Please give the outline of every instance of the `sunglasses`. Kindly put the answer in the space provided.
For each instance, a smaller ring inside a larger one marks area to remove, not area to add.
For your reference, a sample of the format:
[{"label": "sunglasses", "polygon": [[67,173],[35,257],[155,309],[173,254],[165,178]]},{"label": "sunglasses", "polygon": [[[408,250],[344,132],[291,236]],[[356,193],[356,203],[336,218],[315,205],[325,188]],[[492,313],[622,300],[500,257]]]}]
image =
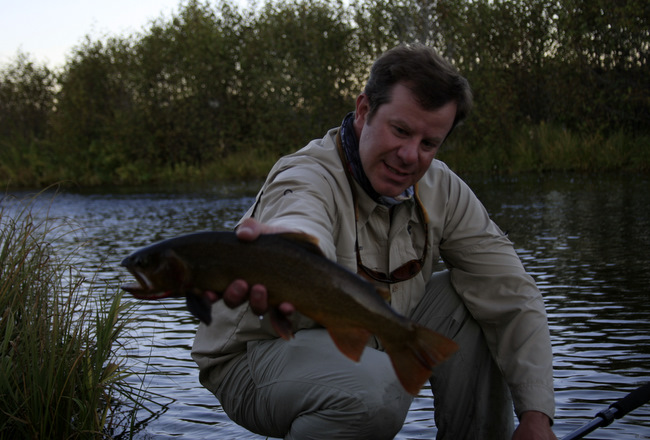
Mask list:
[{"label": "sunglasses", "polygon": [[353,187],[353,194],[355,210],[355,247],[357,262],[357,266],[363,273],[373,280],[383,283],[392,284],[408,280],[416,276],[422,270],[428,249],[428,229],[429,219],[428,214],[421,201],[418,194],[417,183],[414,189],[414,196],[421,223],[424,225],[424,247],[422,255],[419,259],[415,259],[408,261],[389,273],[380,272],[372,269],[363,264],[359,249],[358,230],[357,225],[359,216],[356,192]]}]

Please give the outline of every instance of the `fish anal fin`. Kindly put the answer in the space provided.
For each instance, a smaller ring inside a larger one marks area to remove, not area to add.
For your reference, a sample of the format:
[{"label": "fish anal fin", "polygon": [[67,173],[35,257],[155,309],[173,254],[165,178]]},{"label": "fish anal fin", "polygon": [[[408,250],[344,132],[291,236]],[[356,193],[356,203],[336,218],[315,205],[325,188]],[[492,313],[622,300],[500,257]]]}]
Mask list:
[{"label": "fish anal fin", "polygon": [[317,255],[324,256],[323,252],[320,248],[318,239],[310,234],[298,232],[289,232],[285,233],[278,233],[277,235],[304,248],[304,249]]},{"label": "fish anal fin", "polygon": [[347,357],[356,362],[359,362],[364,349],[371,335],[371,334],[368,330],[358,327],[342,327],[330,326],[327,329],[333,341],[339,350]]},{"label": "fish anal fin", "polygon": [[413,395],[417,396],[421,388],[431,375],[433,368],[453,354],[458,348],[457,344],[448,338],[422,326],[415,326],[413,337],[392,342],[381,340],[382,344],[390,358],[397,376],[406,391]]}]

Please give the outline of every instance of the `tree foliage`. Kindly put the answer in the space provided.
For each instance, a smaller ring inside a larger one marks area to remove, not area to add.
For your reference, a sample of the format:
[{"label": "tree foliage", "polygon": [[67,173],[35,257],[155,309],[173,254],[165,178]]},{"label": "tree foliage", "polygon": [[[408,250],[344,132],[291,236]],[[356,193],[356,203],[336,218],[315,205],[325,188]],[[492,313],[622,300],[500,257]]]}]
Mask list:
[{"label": "tree foliage", "polygon": [[[459,67],[472,83],[476,104],[470,121],[453,139],[467,154],[487,147],[496,148],[495,160],[505,160],[523,129],[551,124],[576,133],[608,135],[622,131],[637,136],[649,135],[650,103],[648,54],[650,47],[650,5],[644,0],[457,0],[366,0],[347,5],[340,0],[308,0],[270,1],[243,11],[229,0],[212,3],[187,0],[171,18],[154,20],[138,34],[83,40],[58,75],[21,55],[13,64],[0,71],[0,141],[15,163],[29,151],[49,151],[62,175],[89,183],[135,182],[149,179],[148,168],[200,167],[249,150],[276,157],[296,149],[336,125],[353,106],[373,60],[383,51],[400,43],[420,42],[434,47]],[[10,172],[0,167],[0,175]]]},{"label": "tree foliage", "polygon": [[325,130],[340,123],[345,112],[349,111],[351,103],[358,88],[353,80],[354,52],[349,44],[353,31],[349,23],[345,21],[341,1],[292,2],[267,3],[241,32],[241,48],[237,65],[240,82],[235,92],[242,130],[239,134],[243,141],[237,148],[250,148],[251,143],[257,147],[283,153],[290,152],[310,138],[322,135]]},{"label": "tree foliage", "polygon": [[10,139],[16,137],[28,139],[44,139],[48,133],[49,120],[54,108],[55,84],[54,72],[45,66],[37,65],[27,54],[19,53],[13,63],[5,67],[0,73],[0,139]]}]

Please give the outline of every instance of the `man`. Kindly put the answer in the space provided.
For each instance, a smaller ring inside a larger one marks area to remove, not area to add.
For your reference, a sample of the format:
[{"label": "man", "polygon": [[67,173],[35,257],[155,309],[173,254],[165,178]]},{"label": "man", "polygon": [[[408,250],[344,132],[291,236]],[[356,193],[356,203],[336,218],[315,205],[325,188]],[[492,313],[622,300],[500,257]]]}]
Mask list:
[{"label": "man", "polygon": [[[448,62],[424,46],[400,46],[385,53],[374,63],[364,92],[357,98],[355,112],[348,115],[341,126],[277,163],[236,232],[241,240],[255,240],[260,234],[296,230],[315,236],[325,256],[391,290],[391,306],[407,317],[455,340],[461,349],[434,369],[431,378],[438,439],[555,439],[550,427],[554,409],[550,336],[541,294],[525,271],[509,240],[489,219],[487,213],[468,187],[442,163],[433,158],[453,128],[465,118],[472,104],[468,83]],[[357,365],[338,352],[326,332],[285,304],[270,310],[265,287],[237,279],[223,294],[223,300],[214,304],[212,325],[199,327],[192,353],[200,368],[200,381],[217,396],[229,417],[249,430],[263,435],[293,439],[392,439],[400,430],[412,399],[399,385],[388,358],[376,341],[368,347]],[[278,338],[273,325],[291,327],[296,336],[289,342]],[[433,274],[434,266],[441,257],[449,270]],[[520,423],[513,435],[512,401]]]}]

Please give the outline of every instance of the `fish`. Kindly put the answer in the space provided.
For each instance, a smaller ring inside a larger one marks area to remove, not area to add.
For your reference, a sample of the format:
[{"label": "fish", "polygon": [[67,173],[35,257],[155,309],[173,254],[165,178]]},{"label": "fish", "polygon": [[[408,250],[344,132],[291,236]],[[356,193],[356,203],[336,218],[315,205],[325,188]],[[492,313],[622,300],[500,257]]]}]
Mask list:
[{"label": "fish", "polygon": [[[371,336],[375,335],[389,357],[396,375],[406,391],[415,396],[432,373],[432,369],[453,354],[459,348],[454,341],[412,321],[395,311],[385,299],[385,292],[367,280],[324,256],[315,237],[301,233],[263,234],[251,242],[239,240],[234,232],[208,231],[183,235],[161,241],[136,251],[120,262],[135,278],[136,282],[123,285],[123,289],[139,299],[158,299],[185,296],[188,310],[201,321],[207,324],[211,323],[211,303],[205,292],[223,292],[235,279],[245,279],[250,285],[261,284],[267,288],[269,305],[276,306],[284,302],[290,302],[298,312],[325,327],[337,348],[351,360],[358,362]],[[291,333],[276,329],[280,337],[290,339]]]}]

